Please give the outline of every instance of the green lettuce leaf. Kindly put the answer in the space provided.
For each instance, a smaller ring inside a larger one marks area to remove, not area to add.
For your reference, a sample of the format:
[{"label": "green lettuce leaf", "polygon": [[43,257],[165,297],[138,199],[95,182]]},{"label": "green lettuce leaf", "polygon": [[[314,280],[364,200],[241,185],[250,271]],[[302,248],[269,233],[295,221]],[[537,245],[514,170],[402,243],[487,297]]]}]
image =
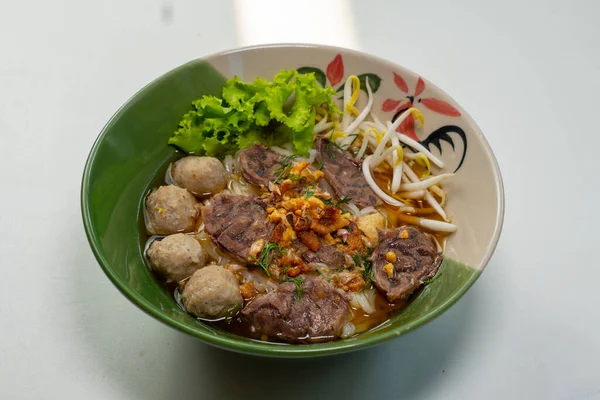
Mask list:
[{"label": "green lettuce leaf", "polygon": [[183,116],[178,128],[170,138],[168,143],[175,146],[188,153],[221,157],[254,144],[281,145],[292,142],[298,154],[306,155],[311,147],[314,137],[313,133],[317,106],[327,104],[330,113],[340,113],[332,98],[335,92],[331,87],[322,88],[316,80],[314,73],[300,74],[294,70],[283,70],[270,81],[257,77],[252,84],[244,82],[238,77],[228,80],[222,90],[222,98],[211,96],[205,96],[192,103],[194,109]]}]

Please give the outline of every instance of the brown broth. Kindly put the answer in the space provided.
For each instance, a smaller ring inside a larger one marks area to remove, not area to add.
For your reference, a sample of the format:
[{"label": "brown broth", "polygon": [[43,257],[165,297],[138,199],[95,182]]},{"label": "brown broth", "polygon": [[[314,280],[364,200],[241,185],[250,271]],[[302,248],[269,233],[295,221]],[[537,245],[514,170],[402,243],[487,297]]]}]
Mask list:
[{"label": "brown broth", "polygon": [[402,300],[392,303],[388,302],[386,298],[379,291],[375,290],[375,313],[368,314],[361,310],[356,310],[353,306],[354,317],[352,321],[356,328],[356,334],[362,333],[380,325],[389,319],[393,315],[409,305],[413,297],[412,295],[407,299]]}]

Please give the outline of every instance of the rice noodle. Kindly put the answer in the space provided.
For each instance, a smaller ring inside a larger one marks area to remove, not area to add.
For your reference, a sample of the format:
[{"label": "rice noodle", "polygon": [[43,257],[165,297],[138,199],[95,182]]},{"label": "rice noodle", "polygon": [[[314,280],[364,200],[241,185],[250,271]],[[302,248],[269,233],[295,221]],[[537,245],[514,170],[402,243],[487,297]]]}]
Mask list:
[{"label": "rice noodle", "polygon": [[350,322],[349,322],[345,324],[342,330],[341,338],[347,338],[353,335],[354,335],[356,329],[354,325]]},{"label": "rice noodle", "polygon": [[205,231],[201,231],[196,234],[196,238],[199,242],[206,253],[214,260],[220,265],[225,265],[230,262],[230,258],[221,252],[218,248],[212,241],[210,237]]},{"label": "rice noodle", "polygon": [[244,194],[258,195],[259,193],[257,189],[253,186],[241,181],[237,176],[228,182],[228,188],[232,193],[237,195]]},{"label": "rice noodle", "polygon": [[172,172],[171,174],[173,163],[170,163],[165,173],[165,181],[166,185],[175,185],[177,186],[172,178]]},{"label": "rice noodle", "polygon": [[316,159],[318,153],[316,149],[309,149],[308,152],[309,152],[309,156],[308,158],[302,157],[297,158],[296,161],[301,162],[308,162],[310,166]]},{"label": "rice noodle", "polygon": [[224,166],[227,172],[231,174],[234,170],[234,161],[232,156],[230,155],[226,155],[223,162],[224,164]]},{"label": "rice noodle", "polygon": [[347,209],[354,215],[356,216],[360,216],[361,215],[361,211],[359,209],[355,204],[350,202],[342,205],[342,208]]},{"label": "rice noodle", "polygon": [[270,279],[265,276],[261,270],[255,269],[252,270],[246,269],[246,272],[242,273],[242,275],[244,282],[252,282],[256,290],[260,293],[266,293],[276,289],[278,285]]},{"label": "rice noodle", "polygon": [[293,154],[293,151],[276,146],[271,146],[270,149],[284,156],[289,156]]},{"label": "rice noodle", "polygon": [[373,207],[369,206],[364,208],[360,211],[360,215],[362,216],[373,213],[379,212],[378,210]]},{"label": "rice noodle", "polygon": [[370,314],[374,313],[376,309],[375,304],[375,289],[371,288],[356,293],[352,293],[351,296],[350,304],[357,309],[362,309],[365,313]]}]

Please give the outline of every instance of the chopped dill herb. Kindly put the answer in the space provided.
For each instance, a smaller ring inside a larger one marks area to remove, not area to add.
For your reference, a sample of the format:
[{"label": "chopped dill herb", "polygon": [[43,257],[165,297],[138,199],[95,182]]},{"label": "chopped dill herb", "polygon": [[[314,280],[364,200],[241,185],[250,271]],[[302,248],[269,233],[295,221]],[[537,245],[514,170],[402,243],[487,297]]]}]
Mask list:
[{"label": "chopped dill herb", "polygon": [[283,157],[281,161],[279,162],[283,165],[284,164],[288,164],[294,159],[300,156],[297,154],[292,154],[284,157]]},{"label": "chopped dill herb", "polygon": [[311,188],[307,188],[305,194],[305,200],[307,200],[315,194],[315,193]]},{"label": "chopped dill herb", "polygon": [[331,159],[335,159],[335,155],[333,153],[331,149],[332,140],[329,140],[326,146],[326,152],[327,156]]},{"label": "chopped dill herb", "polygon": [[345,197],[336,202],[336,207],[340,205],[350,203],[352,200],[353,199],[345,195]]},{"label": "chopped dill herb", "polygon": [[363,269],[362,275],[366,282],[375,282],[374,272],[372,262],[370,259],[372,253],[372,249],[368,248],[360,252],[353,255],[352,258],[356,266]]},{"label": "chopped dill herb", "polygon": [[296,154],[292,154],[281,159],[279,163],[280,163],[280,166],[275,169],[274,173],[278,174],[277,178],[275,179],[275,183],[279,182],[281,180],[285,179],[286,177],[289,173],[292,167],[292,160],[295,158],[300,157]]},{"label": "chopped dill herb", "polygon": [[350,203],[353,199],[347,196],[337,201],[335,201],[331,199],[323,200],[326,205],[335,207],[341,210],[342,210],[341,206]]},{"label": "chopped dill herb", "polygon": [[275,243],[269,242],[264,245],[258,258],[252,256],[252,261],[254,262],[264,271],[267,276],[270,276],[270,273],[268,269],[270,261],[270,254],[274,251],[280,254],[282,253],[282,248]]},{"label": "chopped dill herb", "polygon": [[295,284],[296,290],[296,296],[298,300],[302,300],[303,288],[304,280],[303,278],[298,276],[299,277],[290,278],[292,277],[287,277],[282,281],[285,282],[291,282]]},{"label": "chopped dill herb", "polygon": [[336,143],[335,142],[334,140],[330,139],[327,144],[326,149],[326,153],[329,158],[334,159],[335,159],[335,155],[332,150],[332,147],[334,147],[343,152],[347,150],[345,149]]},{"label": "chopped dill herb", "polygon": [[305,178],[304,176],[294,175],[296,174],[291,174],[287,177],[292,181],[299,181]]}]

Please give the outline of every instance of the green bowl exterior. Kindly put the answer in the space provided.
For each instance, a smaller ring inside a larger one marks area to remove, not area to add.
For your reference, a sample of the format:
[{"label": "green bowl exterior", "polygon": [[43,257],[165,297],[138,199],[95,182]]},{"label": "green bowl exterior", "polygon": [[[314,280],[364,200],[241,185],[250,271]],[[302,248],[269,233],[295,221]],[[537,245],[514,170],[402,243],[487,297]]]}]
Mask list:
[{"label": "green bowl exterior", "polygon": [[174,149],[166,145],[168,138],[176,127],[183,113],[189,110],[191,101],[206,94],[218,94],[225,78],[207,62],[197,59],[162,76],[139,91],[114,115],[104,128],[92,148],[84,170],[81,192],[81,203],[84,226],[91,248],[102,269],[118,289],[139,308],[164,323],[218,347],[239,352],[272,357],[311,357],[336,354],[369,347],[409,332],[440,315],[460,298],[480,275],[480,271],[447,258],[443,263],[439,277],[421,291],[406,309],[378,328],[349,339],[317,344],[287,345],[262,342],[235,335],[197,320],[181,309],[172,297],[155,278],[145,263],[143,253],[145,238],[143,234],[142,205],[145,194],[159,183],[169,162],[175,155]]}]

